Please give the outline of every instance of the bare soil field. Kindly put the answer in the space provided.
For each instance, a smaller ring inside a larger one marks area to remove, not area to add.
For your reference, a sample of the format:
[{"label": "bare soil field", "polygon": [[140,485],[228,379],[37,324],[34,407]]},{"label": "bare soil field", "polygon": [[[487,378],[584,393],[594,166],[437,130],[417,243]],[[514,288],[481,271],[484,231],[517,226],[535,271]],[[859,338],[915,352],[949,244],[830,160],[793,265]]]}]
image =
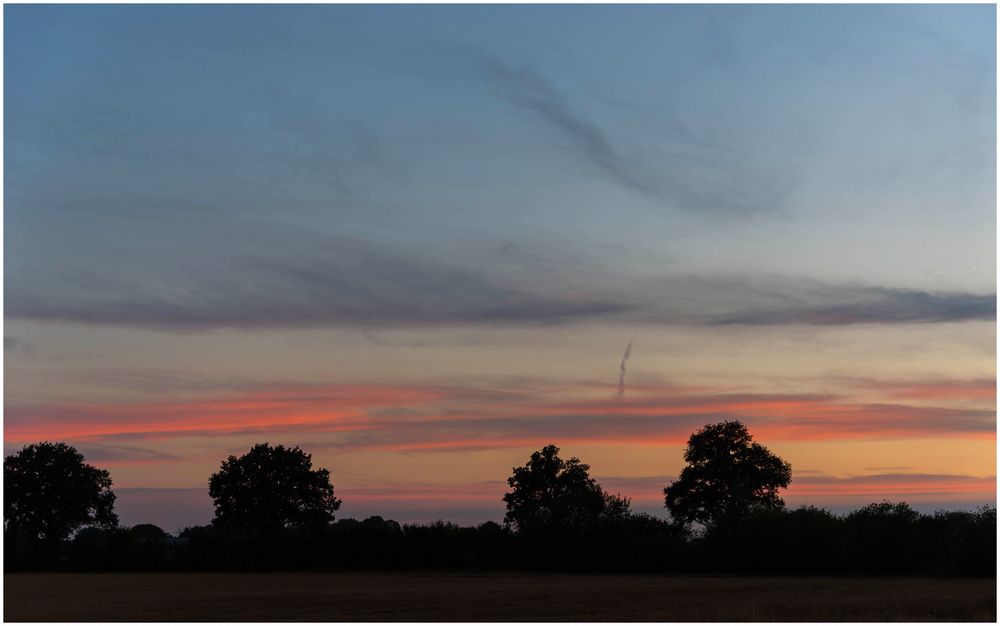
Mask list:
[{"label": "bare soil field", "polygon": [[4,579],[4,621],[982,621],[996,622],[996,579],[831,578],[827,577],[705,577],[500,573],[409,573],[299,572],[291,573],[5,574]]}]

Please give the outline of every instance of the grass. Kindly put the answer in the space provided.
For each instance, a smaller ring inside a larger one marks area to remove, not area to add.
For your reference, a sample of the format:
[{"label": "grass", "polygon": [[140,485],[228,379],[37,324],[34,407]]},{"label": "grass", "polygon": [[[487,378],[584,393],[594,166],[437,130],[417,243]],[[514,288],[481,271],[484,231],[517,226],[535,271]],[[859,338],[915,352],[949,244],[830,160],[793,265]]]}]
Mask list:
[{"label": "grass", "polygon": [[621,575],[414,573],[297,572],[291,573],[8,574],[4,576],[4,621],[785,621],[996,621],[996,579],[837,578],[825,577],[698,577]]}]

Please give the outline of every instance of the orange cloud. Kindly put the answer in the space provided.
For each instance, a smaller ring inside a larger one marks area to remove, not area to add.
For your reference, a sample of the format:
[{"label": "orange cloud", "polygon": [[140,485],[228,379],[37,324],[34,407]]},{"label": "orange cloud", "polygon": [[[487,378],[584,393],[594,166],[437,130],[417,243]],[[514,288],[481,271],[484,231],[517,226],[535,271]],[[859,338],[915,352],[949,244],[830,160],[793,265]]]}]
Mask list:
[{"label": "orange cloud", "polygon": [[921,384],[901,384],[897,386],[887,386],[884,390],[892,397],[906,399],[950,400],[972,400],[987,401],[995,405],[996,399],[996,381],[992,379],[981,379],[979,380],[966,380],[933,382]]},{"label": "orange cloud", "polygon": [[366,424],[350,423],[350,419],[380,408],[422,403],[440,397],[441,393],[427,389],[386,386],[339,385],[320,387],[294,387],[251,392],[237,397],[213,398],[201,400],[142,403],[6,407],[5,440],[18,442],[48,439],[90,439],[118,435],[158,437],[197,434],[230,434],[249,431],[321,426],[327,431],[348,430],[370,427]]},{"label": "orange cloud", "polygon": [[[741,418],[761,440],[818,441],[924,436],[995,438],[996,410],[916,405],[899,402],[855,402],[845,395],[806,393],[720,393],[676,387],[646,388],[624,402],[604,395],[572,401],[554,400],[568,389],[497,390],[476,388],[373,385],[275,386],[225,397],[143,403],[6,407],[5,440],[12,443],[52,439],[95,441],[126,438],[158,439],[191,435],[224,435],[266,433],[328,434],[317,446],[393,450],[465,450],[542,445],[548,442],[628,442],[638,444],[678,444],[706,422]],[[903,393],[923,398],[970,389],[983,393],[983,381],[965,383],[894,386],[888,394]],[[568,388],[577,396],[587,396],[587,389]]]}]

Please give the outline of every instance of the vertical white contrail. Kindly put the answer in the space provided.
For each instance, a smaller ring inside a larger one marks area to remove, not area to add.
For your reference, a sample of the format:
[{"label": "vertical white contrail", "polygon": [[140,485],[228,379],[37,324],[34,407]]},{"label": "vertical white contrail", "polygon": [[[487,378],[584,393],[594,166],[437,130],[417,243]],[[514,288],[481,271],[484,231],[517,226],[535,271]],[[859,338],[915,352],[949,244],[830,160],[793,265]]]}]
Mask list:
[{"label": "vertical white contrail", "polygon": [[632,347],[632,341],[631,338],[621,360],[620,365],[620,372],[618,394],[618,398],[624,398],[625,394],[625,384],[626,362],[629,358]]}]

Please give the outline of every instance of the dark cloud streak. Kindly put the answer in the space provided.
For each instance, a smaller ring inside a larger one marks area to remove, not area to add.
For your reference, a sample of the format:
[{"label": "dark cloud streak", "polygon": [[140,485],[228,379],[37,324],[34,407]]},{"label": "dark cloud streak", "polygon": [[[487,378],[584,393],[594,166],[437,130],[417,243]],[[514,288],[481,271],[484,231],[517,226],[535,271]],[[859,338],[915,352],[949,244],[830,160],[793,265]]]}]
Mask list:
[{"label": "dark cloud streak", "polygon": [[488,72],[505,86],[503,94],[509,101],[535,113],[575,142],[587,158],[601,169],[612,179],[627,187],[645,194],[658,195],[659,191],[647,178],[636,171],[633,164],[622,158],[610,139],[595,123],[576,113],[570,108],[565,97],[556,91],[554,87],[539,74],[528,70],[514,70],[493,59],[486,59],[485,66]]},{"label": "dark cloud streak", "polygon": [[[787,171],[780,178],[760,173],[749,175],[731,148],[703,138],[676,118],[666,116],[670,129],[667,138],[661,137],[655,148],[644,150],[641,159],[635,153],[638,146],[606,130],[597,122],[572,107],[569,98],[542,74],[530,69],[516,69],[481,51],[469,50],[471,56],[479,58],[487,76],[499,86],[501,97],[536,116],[569,140],[585,160],[592,164],[610,180],[628,189],[676,209],[700,212],[720,212],[737,215],[748,215],[757,211],[778,209],[782,188],[787,185]],[[662,149],[665,138],[667,149]]]},{"label": "dark cloud streak", "polygon": [[901,323],[931,323],[994,319],[996,315],[996,294],[932,293],[925,291],[878,287],[857,287],[852,289],[841,288],[836,290],[843,298],[844,304],[839,304],[765,309],[723,316],[714,320],[712,324],[751,325],[780,325],[785,324],[818,325],[882,324]]},{"label": "dark cloud streak", "polygon": [[670,275],[651,280],[597,279],[576,271],[569,273],[558,268],[518,275],[435,256],[433,250],[402,251],[354,239],[328,238],[322,246],[307,246],[272,257],[248,255],[213,261],[214,265],[179,275],[156,276],[145,282],[109,274],[62,274],[49,281],[30,282],[23,274],[9,276],[5,288],[6,318],[150,328],[188,333],[218,328],[425,327],[448,325],[539,326],[597,321],[660,325],[758,326],[935,323],[996,319],[996,294],[941,292],[851,284],[835,284],[783,277],[709,277]]}]

